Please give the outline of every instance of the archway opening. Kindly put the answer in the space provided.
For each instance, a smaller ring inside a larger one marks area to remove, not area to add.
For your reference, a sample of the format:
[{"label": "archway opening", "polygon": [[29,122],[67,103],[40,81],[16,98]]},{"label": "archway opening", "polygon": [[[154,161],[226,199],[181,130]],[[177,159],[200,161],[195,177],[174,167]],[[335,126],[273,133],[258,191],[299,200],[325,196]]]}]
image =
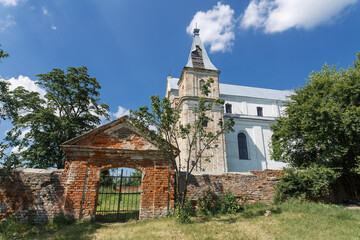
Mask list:
[{"label": "archway opening", "polygon": [[113,169],[102,170],[100,177],[99,191],[98,196],[96,214],[96,219],[100,221],[110,222],[113,221],[127,221],[131,219],[139,219],[141,190],[142,176],[142,172],[138,170],[130,168],[113,168]]}]

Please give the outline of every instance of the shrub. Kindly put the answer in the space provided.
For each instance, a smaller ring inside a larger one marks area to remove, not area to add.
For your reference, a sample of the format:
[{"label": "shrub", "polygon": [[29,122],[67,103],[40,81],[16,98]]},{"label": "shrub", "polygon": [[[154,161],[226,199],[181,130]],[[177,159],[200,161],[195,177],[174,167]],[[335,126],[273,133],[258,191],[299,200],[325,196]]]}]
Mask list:
[{"label": "shrub", "polygon": [[312,167],[308,169],[303,171],[296,171],[293,169],[284,169],[285,174],[282,176],[280,176],[281,180],[276,186],[276,192],[274,196],[274,201],[279,202],[283,201],[289,198],[299,198],[313,200],[320,200],[325,198],[329,196],[330,192],[331,186],[336,180],[340,175],[340,174],[331,169],[322,167]]},{"label": "shrub", "polygon": [[234,214],[239,212],[242,210],[242,206],[238,204],[238,201],[235,195],[230,191],[226,191],[225,193],[218,195],[215,193],[210,190],[212,189],[207,189],[202,195],[198,202],[200,212],[206,215],[212,214],[213,215],[220,213],[225,214]]},{"label": "shrub", "polygon": [[206,215],[212,214],[213,215],[218,213],[221,208],[219,197],[218,195],[211,191],[211,189],[209,189],[202,193],[202,194],[199,200],[198,199],[199,211],[202,213]]},{"label": "shrub", "polygon": [[219,196],[220,205],[221,207],[220,212],[224,214],[234,214],[239,212],[244,208],[240,205],[239,205],[238,201],[235,195],[230,191],[226,191],[225,193]]},{"label": "shrub", "polygon": [[191,223],[191,217],[194,216],[195,216],[195,211],[190,200],[187,198],[186,197],[183,207],[180,209],[179,205],[176,209],[175,214],[175,215],[178,222],[182,224],[189,223]]}]

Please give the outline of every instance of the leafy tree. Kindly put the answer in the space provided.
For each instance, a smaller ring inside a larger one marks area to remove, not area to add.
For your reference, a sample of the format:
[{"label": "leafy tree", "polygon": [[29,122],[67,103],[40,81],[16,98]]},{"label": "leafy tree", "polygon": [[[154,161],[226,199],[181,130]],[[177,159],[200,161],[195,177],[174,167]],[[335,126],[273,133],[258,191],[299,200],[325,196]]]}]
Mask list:
[{"label": "leafy tree", "polygon": [[353,66],[346,69],[338,69],[333,66],[324,65],[321,71],[311,73],[310,77],[306,81],[306,85],[298,88],[285,105],[286,109],[283,116],[278,119],[276,123],[272,127],[273,132],[272,141],[272,157],[275,159],[280,159],[288,163],[295,168],[308,168],[314,164],[325,167],[332,168],[338,168],[342,173],[342,177],[346,180],[347,186],[355,186],[354,179],[354,173],[359,172],[360,160],[360,54],[359,52]]},{"label": "leafy tree", "polygon": [[[6,82],[2,81],[0,76],[0,122],[1,124],[1,120],[5,120],[6,119],[6,115],[4,111],[4,109],[1,103],[7,98],[8,94],[7,95],[8,89],[8,85]],[[3,50],[1,49],[0,50],[0,63],[3,58],[5,58],[9,57],[9,54]],[[0,143],[0,160],[5,154],[5,148],[4,144]],[[1,43],[0,46],[1,47]]]},{"label": "leafy tree", "polygon": [[13,91],[8,91],[7,99],[0,99],[4,103],[6,115],[11,117],[13,128],[7,134],[2,144],[3,148],[18,148],[18,152],[13,152],[8,156],[3,156],[3,164],[8,167],[13,167],[23,165],[30,167],[43,168],[47,168],[51,167],[60,168],[64,167],[65,154],[60,147],[61,143],[78,135],[90,130],[99,125],[101,121],[100,117],[109,118],[108,111],[109,107],[105,104],[99,102],[99,92],[100,86],[96,79],[89,76],[86,67],[78,67],[80,68],[69,67],[66,73],[60,69],[53,69],[50,73],[36,75],[40,78],[38,84],[47,91],[43,100],[38,93],[28,91],[22,87],[18,87]]},{"label": "leafy tree", "polygon": [[[191,174],[195,167],[203,157],[204,151],[216,148],[218,138],[227,131],[233,131],[234,122],[232,118],[225,120],[220,120],[218,123],[220,127],[219,130],[212,132],[203,128],[203,122],[210,122],[214,120],[207,115],[215,105],[223,105],[224,101],[221,99],[211,100],[201,97],[198,100],[196,109],[193,114],[198,117],[193,123],[184,125],[179,123],[180,115],[180,109],[176,108],[172,108],[171,103],[167,98],[160,99],[158,95],[150,96],[151,111],[147,106],[141,107],[136,111],[131,111],[130,118],[135,126],[137,126],[143,134],[151,139],[169,160],[171,164],[175,169],[175,187],[177,204],[181,210],[186,198],[187,188]],[[178,155],[179,151],[179,139],[187,139],[189,144],[189,149],[184,160]],[[202,93],[207,96],[210,92],[209,88],[211,83],[213,83],[213,79],[209,79],[202,87]],[[180,182],[182,167],[185,162],[184,180]],[[157,130],[153,130],[149,127],[155,127]],[[197,145],[197,151],[194,150]]]}]

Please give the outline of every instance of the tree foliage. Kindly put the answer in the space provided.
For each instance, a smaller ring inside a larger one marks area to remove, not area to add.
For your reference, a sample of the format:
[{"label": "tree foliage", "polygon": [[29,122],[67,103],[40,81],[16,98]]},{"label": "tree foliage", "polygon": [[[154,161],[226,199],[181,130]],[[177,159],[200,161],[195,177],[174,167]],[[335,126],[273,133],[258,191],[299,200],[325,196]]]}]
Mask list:
[{"label": "tree foliage", "polygon": [[[180,207],[184,204],[186,198],[187,188],[190,176],[195,167],[203,157],[204,152],[209,149],[213,149],[217,147],[216,142],[221,135],[228,131],[233,131],[234,122],[232,118],[225,120],[221,120],[217,123],[220,129],[216,131],[208,131],[203,127],[203,123],[214,121],[208,115],[215,105],[223,106],[224,101],[220,99],[216,99],[210,100],[201,96],[198,100],[197,106],[193,113],[197,117],[193,123],[185,124],[179,123],[180,115],[180,108],[172,108],[170,100],[166,98],[160,99],[158,95],[150,97],[151,110],[146,106],[140,108],[136,111],[131,111],[130,118],[135,126],[139,128],[141,132],[151,139],[169,160],[172,165],[175,169],[175,173],[177,201]],[[179,156],[179,139],[186,139],[189,145],[189,149],[184,160]],[[213,79],[210,78],[202,87],[202,93],[207,96],[210,92],[209,88],[211,83],[213,83]],[[182,188],[180,185],[180,177],[182,169],[185,169]],[[185,167],[180,165],[185,163]],[[196,145],[198,148],[195,152]],[[156,130],[152,130],[155,126]],[[211,159],[204,159],[209,161]]]},{"label": "tree foliage", "polygon": [[320,71],[311,73],[310,77],[306,81],[306,85],[298,88],[285,105],[286,109],[283,116],[278,119],[276,123],[272,127],[273,132],[272,139],[272,158],[287,162],[292,166],[298,168],[308,168],[314,164],[325,167],[338,169],[342,172],[344,177],[351,181],[351,175],[359,171],[360,157],[360,54],[359,52],[353,66],[346,69],[338,69],[334,66],[324,65]]},{"label": "tree foliage", "polygon": [[[7,97],[8,87],[7,83],[3,81],[1,81],[1,76],[0,78],[0,122],[1,124],[1,120],[5,120],[6,119],[6,115],[4,111],[3,106],[2,104]],[[2,61],[2,59],[9,57],[9,54],[2,49],[0,49],[0,64]],[[5,147],[3,143],[0,143],[0,159],[4,157],[5,155]],[[1,43],[0,46],[1,48]]]},{"label": "tree foliage", "polygon": [[7,156],[3,156],[3,164],[8,167],[13,167],[23,165],[30,167],[43,168],[55,167],[56,168],[64,168],[65,153],[60,148],[61,143],[77,136],[96,127],[101,121],[101,117],[109,118],[108,111],[109,107],[105,104],[99,102],[99,92],[100,86],[96,79],[89,76],[86,67],[78,67],[80,68],[69,67],[66,73],[60,69],[53,69],[50,73],[36,75],[40,78],[37,84],[48,92],[42,99],[39,93],[28,91],[22,87],[18,87],[13,91],[8,91],[5,97],[0,100],[3,104],[4,108],[5,118],[12,120],[13,128],[7,134],[2,145],[3,149],[16,147],[17,151],[13,152]]},{"label": "tree foliage", "polygon": [[332,186],[339,177],[340,173],[333,170],[329,168],[313,166],[305,170],[297,171],[293,169],[289,168],[284,170],[284,175],[280,176],[281,180],[276,186],[276,191],[274,197],[275,202],[280,202],[290,198],[296,198],[312,200],[324,200],[328,198],[331,191]]}]

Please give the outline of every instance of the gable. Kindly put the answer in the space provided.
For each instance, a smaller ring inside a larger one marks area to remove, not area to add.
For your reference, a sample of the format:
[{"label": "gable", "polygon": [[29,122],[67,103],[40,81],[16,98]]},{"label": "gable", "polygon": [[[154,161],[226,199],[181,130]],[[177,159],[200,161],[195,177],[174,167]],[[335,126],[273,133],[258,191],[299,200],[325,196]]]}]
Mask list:
[{"label": "gable", "polygon": [[159,151],[155,144],[150,141],[139,132],[132,124],[129,120],[127,116],[118,119],[94,129],[84,134],[63,143],[62,146],[67,148],[76,147],[84,148],[103,149],[128,150],[148,151],[147,150]]}]

